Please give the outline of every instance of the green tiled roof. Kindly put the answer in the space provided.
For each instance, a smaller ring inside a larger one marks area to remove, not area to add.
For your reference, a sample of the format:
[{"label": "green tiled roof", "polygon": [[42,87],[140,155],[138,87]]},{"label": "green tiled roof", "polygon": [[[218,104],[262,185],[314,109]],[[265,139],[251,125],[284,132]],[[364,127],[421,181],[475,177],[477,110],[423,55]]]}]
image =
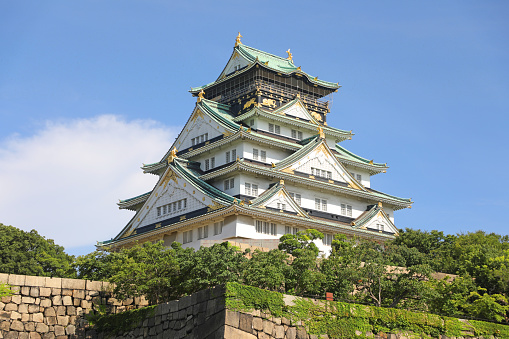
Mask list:
[{"label": "green tiled roof", "polygon": [[312,140],[309,142],[299,150],[282,160],[276,164],[275,165],[275,169],[280,169],[289,165],[293,163],[299,159],[304,156],[309,152],[313,150],[321,141],[321,139],[316,136],[315,136],[314,140]]},{"label": "green tiled roof", "polygon": [[153,191],[148,191],[150,192],[147,192],[143,194],[130,198],[124,200],[120,200],[120,203],[126,203],[136,199],[141,198],[146,196],[147,198],[152,192]]},{"label": "green tiled roof", "polygon": [[208,113],[219,122],[228,127],[235,130],[239,129],[242,126],[233,121],[233,117],[230,113],[230,105],[222,104],[211,100],[203,99],[197,105]]},{"label": "green tiled roof", "polygon": [[205,89],[232,77],[244,72],[252,67],[253,65],[258,64],[262,67],[288,75],[293,73],[297,73],[307,77],[311,82],[319,85],[333,89],[337,89],[340,87],[338,83],[329,82],[317,79],[317,77],[312,76],[298,69],[293,62],[283,57],[281,57],[265,52],[256,49],[239,43],[234,49],[234,53],[236,52],[247,60],[251,64],[248,67],[227,77],[218,79],[215,81],[205,85],[191,88],[190,92],[196,92]]},{"label": "green tiled roof", "polygon": [[365,163],[366,164],[379,167],[387,168],[387,165],[382,163],[370,163],[370,160],[366,159],[355,154],[341,146],[337,144],[336,145],[336,151],[342,156],[351,160]]}]

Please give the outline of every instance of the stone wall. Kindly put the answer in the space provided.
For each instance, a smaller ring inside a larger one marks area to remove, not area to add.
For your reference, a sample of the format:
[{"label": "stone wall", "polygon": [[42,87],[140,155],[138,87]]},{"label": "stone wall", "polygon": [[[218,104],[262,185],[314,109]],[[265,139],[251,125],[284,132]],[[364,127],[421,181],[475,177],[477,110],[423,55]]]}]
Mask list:
[{"label": "stone wall", "polygon": [[84,316],[91,311],[94,303],[107,305],[108,312],[116,313],[132,308],[142,307],[148,305],[144,298],[138,298],[121,301],[112,298],[108,291],[110,286],[107,282],[81,280],[5,274],[0,274],[0,282],[9,284],[13,286],[16,294],[10,297],[3,297],[0,302],[0,338],[4,339],[9,338],[60,338],[80,338],[79,331],[83,329],[86,323]]}]

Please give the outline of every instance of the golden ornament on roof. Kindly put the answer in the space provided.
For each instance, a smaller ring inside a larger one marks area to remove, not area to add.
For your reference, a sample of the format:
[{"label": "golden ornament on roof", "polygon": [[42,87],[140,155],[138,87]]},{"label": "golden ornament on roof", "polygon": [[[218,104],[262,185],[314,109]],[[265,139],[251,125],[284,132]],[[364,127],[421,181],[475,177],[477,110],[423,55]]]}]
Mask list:
[{"label": "golden ornament on roof", "polygon": [[282,178],[280,181],[280,185],[284,185],[284,181]]},{"label": "golden ornament on roof", "polygon": [[319,137],[322,139],[325,139],[325,135],[322,127],[320,125],[318,128]]},{"label": "golden ornament on roof", "polygon": [[197,102],[201,102],[201,101],[204,97],[205,92],[204,92],[202,88],[201,90],[198,94],[198,97]]},{"label": "golden ornament on roof", "polygon": [[240,44],[242,44],[241,39],[243,36],[239,33],[241,32],[238,32],[238,36],[236,38],[235,47],[236,47]]},{"label": "golden ornament on roof", "polygon": [[170,164],[176,157],[177,159],[177,150],[175,146],[170,152],[170,154],[167,159],[168,160],[168,164]]},{"label": "golden ornament on roof", "polygon": [[288,55],[287,60],[292,61],[293,61],[293,56],[291,52],[290,53],[290,49],[289,48],[286,52]]}]

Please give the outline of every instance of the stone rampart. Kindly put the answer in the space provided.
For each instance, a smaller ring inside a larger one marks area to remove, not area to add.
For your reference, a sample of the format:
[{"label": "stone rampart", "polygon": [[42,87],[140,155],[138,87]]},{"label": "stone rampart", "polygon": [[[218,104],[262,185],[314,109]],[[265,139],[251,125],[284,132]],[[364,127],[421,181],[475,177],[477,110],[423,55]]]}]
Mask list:
[{"label": "stone rampart", "polygon": [[116,313],[129,309],[147,306],[147,301],[143,298],[137,298],[120,301],[111,296],[109,283],[105,282],[74,279],[55,278],[7,274],[0,273],[0,283],[7,283],[14,287],[15,295],[2,298],[0,302],[0,338],[4,339],[9,338],[37,339],[42,338],[80,338],[79,330],[83,329],[86,323],[84,315],[92,311],[93,305],[104,304],[110,313]]}]

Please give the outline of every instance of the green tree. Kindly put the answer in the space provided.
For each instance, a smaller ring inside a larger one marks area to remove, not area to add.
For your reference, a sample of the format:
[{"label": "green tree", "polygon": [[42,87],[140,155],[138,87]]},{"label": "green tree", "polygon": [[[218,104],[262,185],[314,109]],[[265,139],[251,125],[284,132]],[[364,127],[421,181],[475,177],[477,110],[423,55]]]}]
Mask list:
[{"label": "green tree", "polygon": [[245,284],[265,289],[282,292],[286,291],[285,278],[288,274],[289,266],[288,261],[289,259],[288,254],[278,249],[267,252],[263,252],[256,250],[253,254],[250,260],[246,261],[242,270],[242,279]]},{"label": "green tree", "polygon": [[39,234],[34,230],[27,232],[21,230],[15,227],[0,224],[0,272],[4,273],[28,275],[72,278],[76,277],[76,273],[71,265],[75,257],[65,253],[63,247],[55,244],[53,240],[47,239]]},{"label": "green tree", "polygon": [[319,253],[319,250],[314,241],[319,239],[323,239],[323,233],[313,229],[309,229],[295,234],[285,234],[280,239],[279,249],[291,255],[290,264],[285,280],[286,291],[292,294],[299,295],[312,295],[323,294],[323,286],[324,276],[319,267],[317,258]]},{"label": "green tree", "polygon": [[111,263],[111,268],[114,273],[108,280],[115,284],[114,294],[121,299],[139,296],[145,296],[151,304],[155,304],[167,301],[175,298],[176,290],[175,283],[180,274],[179,264],[176,258],[178,249],[165,247],[162,241],[155,243],[147,242],[142,245],[138,244],[128,249],[122,249]]},{"label": "green tree", "polygon": [[110,279],[115,273],[113,266],[118,261],[124,256],[124,252],[95,251],[86,255],[78,256],[72,265],[76,269],[78,278],[99,281]]},{"label": "green tree", "polygon": [[465,308],[469,315],[483,319],[494,320],[500,322],[507,319],[506,313],[509,312],[508,300],[505,296],[498,294],[489,295],[486,290],[482,288],[478,288],[479,291],[471,292],[467,300],[469,301]]},{"label": "green tree", "polygon": [[[179,262],[181,270],[186,273],[180,277],[180,290],[182,294],[188,294],[220,284],[228,282],[240,282],[241,278],[241,271],[243,264],[247,259],[242,252],[227,242],[216,244],[210,247],[201,247],[197,252],[184,252],[185,254],[180,257]],[[180,246],[180,244],[172,243],[176,246]]]}]

